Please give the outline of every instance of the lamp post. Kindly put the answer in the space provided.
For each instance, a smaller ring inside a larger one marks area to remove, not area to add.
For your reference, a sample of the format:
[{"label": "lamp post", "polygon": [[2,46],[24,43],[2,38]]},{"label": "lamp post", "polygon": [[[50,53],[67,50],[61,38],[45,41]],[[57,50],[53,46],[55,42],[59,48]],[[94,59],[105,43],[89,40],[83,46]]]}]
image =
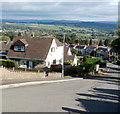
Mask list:
[{"label": "lamp post", "polygon": [[65,46],[64,48],[65,42],[65,33],[63,36],[63,55],[62,68],[62,74],[61,76],[63,79],[64,75],[64,50]]}]

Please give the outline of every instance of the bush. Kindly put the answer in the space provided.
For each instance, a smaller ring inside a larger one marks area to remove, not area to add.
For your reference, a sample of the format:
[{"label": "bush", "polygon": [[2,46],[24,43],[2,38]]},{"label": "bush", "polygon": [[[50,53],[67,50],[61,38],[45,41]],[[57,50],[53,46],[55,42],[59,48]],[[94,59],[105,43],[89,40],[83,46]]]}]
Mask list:
[{"label": "bush", "polygon": [[18,67],[18,63],[14,61],[10,60],[8,60],[0,59],[0,66],[6,67],[9,68],[14,67]]},{"label": "bush", "polygon": [[105,65],[107,65],[105,61],[101,61],[103,62],[100,62],[100,67],[104,67],[103,68],[107,66]]},{"label": "bush", "polygon": [[73,76],[74,74],[74,76],[78,74],[77,69],[77,67],[75,66],[69,66],[71,67],[66,67],[65,70],[65,75],[69,75]]},{"label": "bush", "polygon": [[51,71],[54,72],[52,71],[57,72],[62,72],[62,66],[60,65],[51,65],[50,71]]},{"label": "bush", "polygon": [[106,62],[102,60],[102,59],[98,57],[84,56],[83,61],[83,63],[79,66],[84,67],[85,67],[85,73],[93,72],[95,68],[95,65],[98,64],[101,66],[99,67],[106,67]]},{"label": "bush", "polygon": [[81,76],[82,74],[82,68],[79,66],[69,66],[71,67],[66,67],[65,70],[65,75],[76,76]]},{"label": "bush", "polygon": [[117,64],[120,65],[120,60],[119,61],[118,59]]},{"label": "bush", "polygon": [[93,72],[95,67],[95,64],[93,63],[83,63],[80,65],[83,69],[84,66],[85,68],[84,72],[86,73]]}]

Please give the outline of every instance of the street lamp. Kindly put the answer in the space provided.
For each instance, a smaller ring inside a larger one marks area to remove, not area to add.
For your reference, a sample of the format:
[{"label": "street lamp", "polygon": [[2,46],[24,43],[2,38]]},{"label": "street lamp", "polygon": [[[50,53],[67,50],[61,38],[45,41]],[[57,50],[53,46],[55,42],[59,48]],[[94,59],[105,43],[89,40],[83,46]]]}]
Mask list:
[{"label": "street lamp", "polygon": [[64,75],[64,54],[65,42],[65,34],[63,34],[63,55],[62,68],[62,72],[61,76],[63,79]]}]

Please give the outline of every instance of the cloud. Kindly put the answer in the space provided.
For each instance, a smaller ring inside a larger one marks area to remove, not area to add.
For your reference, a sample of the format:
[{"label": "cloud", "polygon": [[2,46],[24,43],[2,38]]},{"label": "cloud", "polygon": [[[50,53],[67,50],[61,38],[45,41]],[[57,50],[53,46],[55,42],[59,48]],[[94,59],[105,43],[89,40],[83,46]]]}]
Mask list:
[{"label": "cloud", "polygon": [[[117,2],[118,4],[119,0],[34,0],[34,2],[109,2],[113,3]],[[1,0],[4,2],[33,2],[33,0]]]},{"label": "cloud", "polygon": [[[110,1],[111,2],[63,2],[63,0],[60,0],[58,1],[60,2],[4,2],[2,3],[2,7],[3,19],[58,19],[63,20],[61,19],[72,20],[90,20],[88,21],[96,20],[113,21],[117,21],[118,9],[118,7]],[[55,0],[51,0],[49,1],[53,1]],[[67,1],[68,0],[64,0],[65,1]],[[28,0],[24,0],[26,1]]]}]

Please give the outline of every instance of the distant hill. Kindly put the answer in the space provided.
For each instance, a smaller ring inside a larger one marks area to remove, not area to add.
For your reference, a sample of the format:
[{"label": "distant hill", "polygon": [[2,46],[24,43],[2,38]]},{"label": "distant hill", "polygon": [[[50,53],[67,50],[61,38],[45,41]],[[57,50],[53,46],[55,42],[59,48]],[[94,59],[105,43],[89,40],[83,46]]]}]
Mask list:
[{"label": "distant hill", "polygon": [[60,25],[69,26],[76,27],[85,28],[98,29],[98,30],[111,32],[115,31],[117,28],[117,22],[105,21],[91,22],[76,21],[66,20],[11,20],[3,19],[2,22],[6,22],[17,23],[34,23],[43,24],[56,25]]}]

